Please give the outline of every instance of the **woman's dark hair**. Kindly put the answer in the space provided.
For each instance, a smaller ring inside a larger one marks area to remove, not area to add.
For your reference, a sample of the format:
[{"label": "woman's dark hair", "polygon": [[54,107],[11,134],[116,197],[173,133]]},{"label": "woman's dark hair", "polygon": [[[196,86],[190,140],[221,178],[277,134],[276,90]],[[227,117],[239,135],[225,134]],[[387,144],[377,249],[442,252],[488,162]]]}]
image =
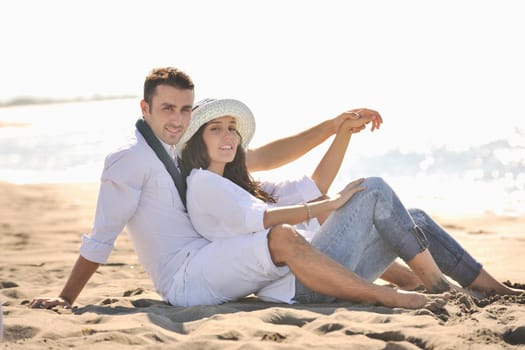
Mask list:
[{"label": "woman's dark hair", "polygon": [[[237,147],[236,154],[232,162],[226,164],[223,176],[244,189],[257,198],[267,203],[276,203],[275,198],[261,188],[260,182],[254,180],[248,171],[246,164],[246,153],[242,145],[242,138],[239,133],[239,143]],[[181,157],[182,174],[185,180],[189,175],[192,169],[208,169],[210,162],[206,145],[203,138],[203,133],[207,123],[200,127],[198,131],[191,137],[182,151]]]}]

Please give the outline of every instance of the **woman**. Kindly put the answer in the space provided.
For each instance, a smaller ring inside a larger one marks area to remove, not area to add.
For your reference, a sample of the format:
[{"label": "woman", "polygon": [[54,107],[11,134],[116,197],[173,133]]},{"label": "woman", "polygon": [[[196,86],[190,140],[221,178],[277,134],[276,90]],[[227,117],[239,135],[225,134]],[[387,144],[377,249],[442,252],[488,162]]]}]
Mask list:
[{"label": "woman", "polygon": [[[331,145],[311,178],[304,177],[298,181],[273,184],[255,182],[246,169],[245,150],[255,131],[255,123],[251,111],[241,102],[234,100],[204,100],[195,107],[190,126],[177,146],[188,185],[187,199],[189,215],[196,230],[211,242],[225,242],[236,237],[259,234],[266,235],[271,228],[284,224],[296,225],[315,247],[370,282],[378,278],[398,256],[407,263],[431,293],[441,293],[455,287],[449,283],[440,269],[463,286],[485,295],[492,293],[519,293],[496,281],[449,235],[423,212],[419,210],[408,212],[388,185],[378,178],[360,179],[352,182],[336,195],[327,198],[326,194],[339,168],[353,131],[363,128],[363,122],[359,120],[347,120],[342,124]],[[335,295],[324,295],[298,281],[287,271],[256,283],[243,283],[250,276],[243,271],[237,281],[216,280],[217,288],[212,287],[211,296],[203,303],[224,302],[255,293],[267,300],[290,302],[323,302],[335,300]],[[231,258],[243,259],[241,254]],[[321,218],[321,227],[315,218]],[[332,215],[326,220],[322,219],[328,214]],[[435,262],[432,255],[439,257]]]}]

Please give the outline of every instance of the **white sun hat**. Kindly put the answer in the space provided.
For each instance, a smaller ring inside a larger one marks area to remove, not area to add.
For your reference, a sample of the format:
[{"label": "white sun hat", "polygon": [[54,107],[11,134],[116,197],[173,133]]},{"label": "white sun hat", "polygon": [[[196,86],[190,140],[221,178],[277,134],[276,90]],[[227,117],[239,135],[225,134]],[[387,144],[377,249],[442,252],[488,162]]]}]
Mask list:
[{"label": "white sun hat", "polygon": [[242,138],[242,147],[246,149],[254,134],[255,130],[255,119],[250,109],[243,103],[234,99],[205,99],[198,102],[193,108],[190,124],[176,146],[177,154],[180,157],[184,148],[191,137],[199,130],[201,126],[215,119],[226,116],[230,116],[236,118],[237,124],[237,129]]}]

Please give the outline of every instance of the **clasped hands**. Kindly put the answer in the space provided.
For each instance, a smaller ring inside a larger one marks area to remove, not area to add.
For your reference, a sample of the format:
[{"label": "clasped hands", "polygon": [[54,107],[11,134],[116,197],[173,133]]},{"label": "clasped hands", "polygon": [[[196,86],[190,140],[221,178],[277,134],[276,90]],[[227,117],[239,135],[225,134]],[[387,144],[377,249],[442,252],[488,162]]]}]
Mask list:
[{"label": "clasped hands", "polygon": [[347,131],[351,133],[357,133],[361,131],[365,128],[367,124],[372,123],[371,131],[373,131],[380,128],[380,126],[383,122],[381,115],[377,111],[365,108],[358,108],[360,109],[355,109],[344,112],[335,118],[333,119],[336,132],[343,131]]}]

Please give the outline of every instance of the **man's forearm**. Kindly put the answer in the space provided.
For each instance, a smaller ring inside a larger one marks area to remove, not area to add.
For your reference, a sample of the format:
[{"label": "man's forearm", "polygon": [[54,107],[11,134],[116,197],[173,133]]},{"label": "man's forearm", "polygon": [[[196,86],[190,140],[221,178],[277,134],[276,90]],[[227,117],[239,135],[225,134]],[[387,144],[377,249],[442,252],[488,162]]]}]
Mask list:
[{"label": "man's forearm", "polygon": [[59,296],[59,297],[63,299],[70,304],[73,304],[76,299],[88,281],[99,266],[99,264],[90,261],[86,259],[81,256],[79,256],[63,289]]},{"label": "man's forearm", "polygon": [[248,150],[247,161],[247,166],[250,171],[255,171],[270,170],[281,166],[291,162],[297,159],[326,140],[329,137],[334,134],[334,122],[330,119],[300,133],[274,141],[257,148]]}]

